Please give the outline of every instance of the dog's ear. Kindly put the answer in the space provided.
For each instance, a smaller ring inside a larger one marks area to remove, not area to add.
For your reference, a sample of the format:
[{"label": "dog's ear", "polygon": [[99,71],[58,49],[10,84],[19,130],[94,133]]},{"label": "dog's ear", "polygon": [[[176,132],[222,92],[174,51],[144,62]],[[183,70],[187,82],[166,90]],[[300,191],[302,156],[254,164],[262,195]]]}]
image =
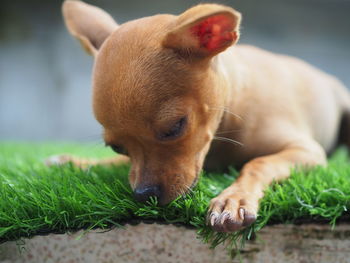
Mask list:
[{"label": "dog's ear", "polygon": [[239,35],[239,27],[241,18],[241,14],[235,10],[229,7],[215,4],[202,4],[189,9],[176,18],[174,25],[170,26],[170,30],[167,34],[163,42],[164,47],[175,49],[188,55],[194,54],[192,55],[211,57],[223,51],[230,46],[237,42]]},{"label": "dog's ear", "polygon": [[67,0],[63,3],[62,10],[63,16],[67,27],[70,33],[79,40],[84,48],[88,53],[92,55],[96,55],[98,50],[106,39],[118,26],[117,24],[111,16],[101,9],[91,5],[82,2],[77,0]]}]

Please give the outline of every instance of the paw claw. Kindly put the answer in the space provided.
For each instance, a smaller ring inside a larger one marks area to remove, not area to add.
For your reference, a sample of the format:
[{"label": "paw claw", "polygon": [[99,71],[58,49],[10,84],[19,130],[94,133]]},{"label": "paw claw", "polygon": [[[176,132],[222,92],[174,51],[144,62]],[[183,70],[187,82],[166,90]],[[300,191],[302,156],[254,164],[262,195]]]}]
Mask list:
[{"label": "paw claw", "polygon": [[223,223],[227,220],[226,219],[230,217],[230,214],[227,212],[223,212],[225,213],[222,213],[220,217],[221,217],[220,224],[225,224]]},{"label": "paw claw", "polygon": [[244,208],[240,207],[239,210],[239,215],[242,221],[244,221],[244,215],[245,211]]},{"label": "paw claw", "polygon": [[219,213],[217,212],[212,212],[210,218],[210,222],[211,226],[214,226],[219,216]]},{"label": "paw claw", "polygon": [[216,231],[221,232],[232,232],[237,231],[252,224],[256,219],[255,211],[257,210],[258,203],[257,198],[255,202],[253,201],[256,199],[248,199],[252,197],[241,198],[242,196],[233,195],[229,196],[226,195],[221,198],[219,196],[212,201],[207,221],[210,226]]}]

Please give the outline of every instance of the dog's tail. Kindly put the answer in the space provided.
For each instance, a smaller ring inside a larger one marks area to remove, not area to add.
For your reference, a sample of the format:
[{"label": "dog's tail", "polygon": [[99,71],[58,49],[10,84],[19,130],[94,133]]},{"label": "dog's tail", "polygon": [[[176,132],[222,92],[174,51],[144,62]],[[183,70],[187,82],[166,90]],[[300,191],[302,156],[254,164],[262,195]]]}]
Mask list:
[{"label": "dog's tail", "polygon": [[342,115],[340,128],[339,141],[340,144],[345,144],[350,150],[350,90],[346,89],[346,87],[342,85],[339,85],[337,91],[338,99],[339,99],[342,111]]}]

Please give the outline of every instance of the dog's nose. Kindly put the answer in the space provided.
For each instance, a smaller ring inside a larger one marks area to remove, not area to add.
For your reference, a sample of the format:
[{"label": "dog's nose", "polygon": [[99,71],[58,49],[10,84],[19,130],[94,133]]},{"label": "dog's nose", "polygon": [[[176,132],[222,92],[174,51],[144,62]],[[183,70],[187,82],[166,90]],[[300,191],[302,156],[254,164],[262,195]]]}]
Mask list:
[{"label": "dog's nose", "polygon": [[157,185],[152,186],[138,187],[134,190],[134,195],[136,200],[143,203],[149,201],[150,197],[155,197],[159,200],[161,196],[161,190],[159,186]]}]

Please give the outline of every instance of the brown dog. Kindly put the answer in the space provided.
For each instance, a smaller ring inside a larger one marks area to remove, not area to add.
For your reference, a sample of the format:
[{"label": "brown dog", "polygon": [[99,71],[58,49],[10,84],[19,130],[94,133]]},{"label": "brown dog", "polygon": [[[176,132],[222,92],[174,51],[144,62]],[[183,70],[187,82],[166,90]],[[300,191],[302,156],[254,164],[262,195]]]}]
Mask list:
[{"label": "brown dog", "polygon": [[[336,146],[340,129],[343,142],[350,146],[350,95],[341,83],[332,77],[295,58],[273,54],[251,46],[233,46],[239,39],[240,13],[229,7],[213,4],[197,5],[178,16],[170,15],[157,15],[136,20],[118,26],[105,11],[79,1],[67,0],[63,5],[63,12],[66,24],[71,34],[79,39],[86,51],[95,57],[93,76],[93,107],[96,118],[103,126],[105,143],[121,154],[114,160],[101,161],[104,163],[123,163],[131,161],[130,184],[138,201],[146,201],[151,196],[156,196],[161,204],[166,204],[185,192],[195,184],[206,157],[205,167],[214,169],[234,165],[244,165],[237,181],[212,200],[209,210],[209,221],[214,230],[229,232],[251,224],[256,218],[259,200],[263,195],[264,189],[274,180],[280,180],[289,177],[291,168],[297,165],[309,166],[326,164],[326,153]],[[97,163],[65,156],[58,159],[60,163],[71,161],[81,165]]]}]

